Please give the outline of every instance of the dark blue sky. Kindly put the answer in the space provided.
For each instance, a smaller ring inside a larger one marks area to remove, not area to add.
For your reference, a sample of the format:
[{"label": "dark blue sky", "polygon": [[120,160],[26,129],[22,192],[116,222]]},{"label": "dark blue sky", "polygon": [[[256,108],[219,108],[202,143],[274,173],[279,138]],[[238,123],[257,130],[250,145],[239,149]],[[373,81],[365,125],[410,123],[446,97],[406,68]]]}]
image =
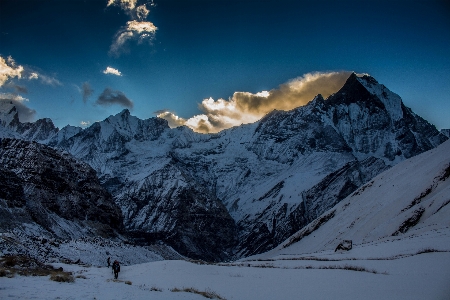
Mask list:
[{"label": "dark blue sky", "polygon": [[[228,99],[237,91],[255,93],[272,90],[308,73],[351,71],[369,74],[401,96],[405,104],[441,129],[450,127],[450,15],[450,5],[444,1],[394,1],[285,1],[221,1],[171,0],[137,1],[133,9],[117,0],[88,1],[0,0],[0,55],[11,69],[24,68],[21,78],[10,75],[0,88],[3,98],[26,98],[25,105],[36,111],[34,118],[51,117],[59,128],[67,124],[80,126],[80,122],[95,122],[129,107],[133,115],[143,118],[153,117],[157,111],[167,110],[185,119],[204,113],[197,107],[205,98]],[[136,21],[157,26],[156,32],[126,31],[126,23]],[[136,8],[142,5],[151,12],[145,17],[138,17]],[[119,71],[121,76],[102,73],[108,66]],[[121,33],[128,38],[112,51]],[[15,67],[7,59],[10,55],[15,60]]]}]

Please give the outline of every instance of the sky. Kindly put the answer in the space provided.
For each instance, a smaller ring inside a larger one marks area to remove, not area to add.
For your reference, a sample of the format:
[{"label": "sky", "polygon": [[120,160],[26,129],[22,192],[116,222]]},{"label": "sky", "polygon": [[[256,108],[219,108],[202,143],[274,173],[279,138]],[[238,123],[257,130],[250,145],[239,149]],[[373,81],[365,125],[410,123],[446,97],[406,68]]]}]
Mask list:
[{"label": "sky", "polygon": [[51,118],[60,129],[66,125],[86,127],[128,108],[133,115],[143,119],[157,116],[167,119],[171,127],[186,125],[199,132],[217,132],[229,127],[256,121],[273,109],[289,110],[305,104],[320,92],[325,97],[341,88],[351,72],[368,73],[402,98],[405,105],[440,129],[450,127],[450,3],[444,0],[365,0],[319,1],[269,0],[89,0],[0,0],[0,95],[1,101],[11,101],[19,107],[20,121],[34,121],[40,118]]}]

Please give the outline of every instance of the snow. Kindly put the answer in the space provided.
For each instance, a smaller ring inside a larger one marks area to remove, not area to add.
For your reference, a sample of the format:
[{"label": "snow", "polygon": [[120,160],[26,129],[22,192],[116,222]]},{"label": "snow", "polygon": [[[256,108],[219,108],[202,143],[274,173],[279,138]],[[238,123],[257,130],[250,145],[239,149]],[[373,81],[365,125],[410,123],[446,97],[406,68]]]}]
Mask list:
[{"label": "snow", "polygon": [[[450,207],[448,203],[450,192],[450,180],[444,171],[450,166],[450,140],[437,148],[402,162],[381,174],[339,203],[323,215],[334,212],[334,216],[313,230],[311,224],[297,233],[292,238],[311,229],[310,233],[294,243],[291,238],[270,252],[228,263],[212,264],[182,260],[162,260],[155,256],[155,261],[122,266],[118,280],[114,280],[110,269],[103,266],[99,267],[56,263],[52,264],[74,274],[75,283],[60,283],[52,281],[48,277],[25,277],[17,275],[13,278],[0,277],[0,298],[45,299],[204,299],[199,293],[176,292],[172,289],[190,289],[219,295],[223,299],[442,299],[448,299],[450,294]],[[418,208],[425,209],[418,223],[405,232],[393,235],[403,220]],[[353,239],[353,248],[349,251],[333,251],[337,243],[343,239]],[[122,252],[117,248],[110,252],[112,259],[126,260],[134,252]],[[95,261],[108,256],[92,246],[90,252]],[[59,246],[65,253],[70,247],[89,249],[88,245],[80,244]]]},{"label": "snow", "polygon": [[[110,269],[103,267],[88,267],[76,265],[54,264],[55,267],[61,267],[66,271],[73,271],[74,277],[83,276],[75,279],[75,283],[60,283],[49,280],[49,277],[25,277],[17,275],[13,278],[0,277],[0,298],[41,299],[205,299],[200,294],[170,291],[176,288],[180,289],[193,288],[199,291],[207,291],[215,293],[224,299],[393,299],[446,299],[450,293],[448,282],[450,275],[450,252],[442,253],[427,253],[391,260],[350,260],[328,261],[292,260],[257,261],[216,265],[197,264],[186,261],[161,261],[121,267],[118,280],[114,280]],[[356,271],[339,269],[353,267],[365,268],[369,271]]]},{"label": "snow", "polygon": [[[435,246],[434,239],[426,239],[428,243],[424,243],[421,248],[427,247],[436,248],[440,250],[450,251],[450,204],[450,178],[442,179],[450,164],[450,140],[436,148],[402,162],[379,175],[322,215],[322,217],[334,212],[334,216],[317,228],[311,223],[273,250],[263,254],[263,257],[329,251],[333,251],[341,240],[352,240],[355,248],[362,247],[376,243],[387,243],[400,239],[411,239],[418,240],[420,236],[434,236],[435,232],[445,232],[444,242]],[[418,223],[405,233],[395,234],[405,220],[409,219],[416,209],[425,209]],[[417,247],[411,251],[420,251]]]},{"label": "snow", "polygon": [[[400,96],[386,88],[383,84],[378,84],[372,77],[368,76],[361,77],[357,77],[357,80],[371,93],[378,96],[378,98],[382,101],[390,115],[390,116],[393,121],[397,121],[403,117],[403,112],[401,108],[401,104],[402,102]],[[374,81],[375,83],[371,82]]]}]

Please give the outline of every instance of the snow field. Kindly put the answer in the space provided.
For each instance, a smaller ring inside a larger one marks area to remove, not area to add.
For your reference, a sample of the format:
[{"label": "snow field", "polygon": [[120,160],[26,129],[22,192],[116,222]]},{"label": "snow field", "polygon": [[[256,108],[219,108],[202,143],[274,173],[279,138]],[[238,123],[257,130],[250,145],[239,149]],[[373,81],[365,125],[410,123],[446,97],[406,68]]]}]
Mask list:
[{"label": "snow field", "polygon": [[[450,252],[432,252],[391,260],[344,260],[332,261],[286,260],[239,262],[223,265],[213,265],[197,264],[186,261],[160,261],[122,267],[118,280],[113,280],[112,270],[105,267],[84,267],[76,265],[54,264],[55,267],[63,267],[65,271],[71,271],[76,278],[74,283],[60,283],[49,280],[49,277],[27,277],[17,276],[13,278],[0,277],[0,298],[31,299],[206,299],[201,294],[170,291],[176,288],[180,290],[192,288],[198,291],[215,293],[224,299],[447,299],[450,294]],[[353,266],[381,272],[376,274],[370,272],[339,269],[328,269],[338,267],[347,268]],[[327,256],[339,260],[339,254]]]}]

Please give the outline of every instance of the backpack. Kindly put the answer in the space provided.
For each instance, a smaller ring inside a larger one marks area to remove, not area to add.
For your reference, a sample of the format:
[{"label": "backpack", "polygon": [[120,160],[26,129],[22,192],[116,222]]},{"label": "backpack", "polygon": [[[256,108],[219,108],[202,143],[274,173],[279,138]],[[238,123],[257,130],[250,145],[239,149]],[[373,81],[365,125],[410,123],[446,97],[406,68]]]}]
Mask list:
[{"label": "backpack", "polygon": [[120,272],[120,265],[116,260],[113,264],[113,268],[115,272]]}]

